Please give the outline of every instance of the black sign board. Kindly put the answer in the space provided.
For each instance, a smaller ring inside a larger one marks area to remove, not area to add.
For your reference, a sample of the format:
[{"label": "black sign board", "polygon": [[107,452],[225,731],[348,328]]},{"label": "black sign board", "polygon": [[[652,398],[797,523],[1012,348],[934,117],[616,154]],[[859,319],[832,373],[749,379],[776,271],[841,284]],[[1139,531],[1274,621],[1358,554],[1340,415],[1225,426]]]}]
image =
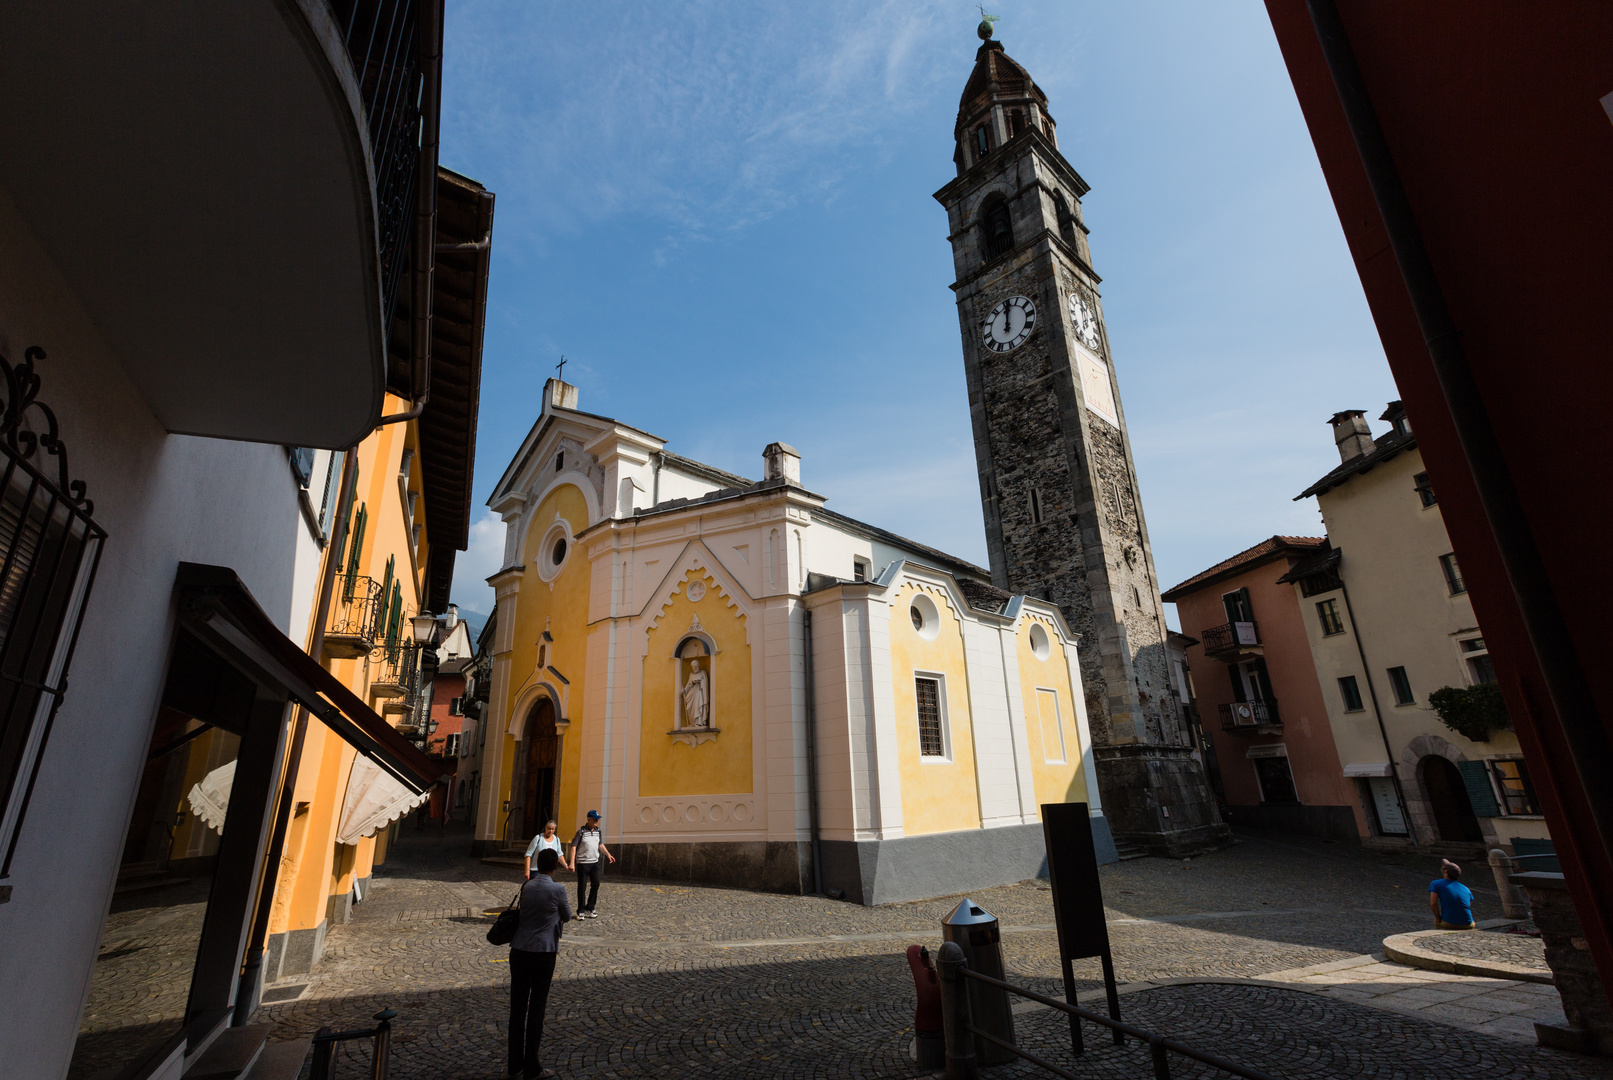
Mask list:
[{"label": "black sign board", "polygon": [[[1101,959],[1110,1015],[1115,1021],[1120,1019],[1116,986],[1088,805],[1084,803],[1053,803],[1040,806],[1043,824],[1066,1000],[1071,1005],[1077,1004],[1072,961],[1094,957]],[[1079,1053],[1082,1047],[1078,1018],[1070,1017],[1075,1051]],[[1122,1040],[1120,1032],[1115,1032],[1116,1043]]]}]

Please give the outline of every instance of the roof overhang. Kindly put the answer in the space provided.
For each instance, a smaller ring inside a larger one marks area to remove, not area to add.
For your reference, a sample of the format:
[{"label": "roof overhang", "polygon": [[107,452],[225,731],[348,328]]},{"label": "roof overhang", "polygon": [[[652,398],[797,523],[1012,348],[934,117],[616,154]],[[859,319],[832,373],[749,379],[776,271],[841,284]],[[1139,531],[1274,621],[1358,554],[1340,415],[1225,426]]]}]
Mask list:
[{"label": "roof overhang", "polygon": [[293,642],[271,620],[233,570],[225,567],[181,562],[176,581],[181,623],[265,684],[279,687],[386,772],[415,793],[425,792],[443,776],[442,767],[420,751]]},{"label": "roof overhang", "polygon": [[163,428],[176,433],[329,448],[349,446],[369,431],[384,398],[385,360],[373,171],[358,84],[325,0],[241,0],[229,3],[8,0],[0,12],[0,182]]}]

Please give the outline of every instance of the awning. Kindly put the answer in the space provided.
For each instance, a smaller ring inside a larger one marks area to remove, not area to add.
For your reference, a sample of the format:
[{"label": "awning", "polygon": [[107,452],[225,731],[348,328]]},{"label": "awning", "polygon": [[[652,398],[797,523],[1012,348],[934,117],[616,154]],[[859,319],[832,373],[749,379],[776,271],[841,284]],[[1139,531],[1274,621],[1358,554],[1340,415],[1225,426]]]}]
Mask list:
[{"label": "awning", "polygon": [[355,845],[360,838],[370,836],[430,798],[430,790],[418,792],[405,786],[378,766],[374,761],[362,756],[355,759],[349,777],[336,839],[340,844]]},{"label": "awning", "polygon": [[1343,774],[1344,778],[1372,778],[1389,777],[1393,775],[1391,763],[1351,763],[1344,767]]},{"label": "awning", "polygon": [[424,793],[444,775],[440,765],[420,751],[291,640],[267,616],[233,570],[225,567],[181,562],[176,579],[180,621],[222,651],[244,669],[269,685],[278,685],[394,779],[414,793]]}]

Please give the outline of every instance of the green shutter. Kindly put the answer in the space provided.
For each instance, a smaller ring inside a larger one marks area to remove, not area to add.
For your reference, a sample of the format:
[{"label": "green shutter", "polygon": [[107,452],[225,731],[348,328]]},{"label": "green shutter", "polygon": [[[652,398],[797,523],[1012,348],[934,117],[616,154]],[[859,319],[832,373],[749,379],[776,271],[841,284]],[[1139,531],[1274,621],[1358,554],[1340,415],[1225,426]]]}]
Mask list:
[{"label": "green shutter", "polygon": [[1477,817],[1496,817],[1501,816],[1485,763],[1481,761],[1459,761],[1457,765],[1461,773],[1471,806]]},{"label": "green shutter", "polygon": [[398,649],[398,643],[401,626],[401,614],[403,601],[400,583],[393,582],[390,598],[387,625],[387,641],[389,657],[395,661]]},{"label": "green shutter", "polygon": [[360,506],[356,514],[352,534],[352,540],[349,557],[347,563],[343,599],[350,602],[353,598],[356,587],[359,565],[367,522],[367,506]]}]

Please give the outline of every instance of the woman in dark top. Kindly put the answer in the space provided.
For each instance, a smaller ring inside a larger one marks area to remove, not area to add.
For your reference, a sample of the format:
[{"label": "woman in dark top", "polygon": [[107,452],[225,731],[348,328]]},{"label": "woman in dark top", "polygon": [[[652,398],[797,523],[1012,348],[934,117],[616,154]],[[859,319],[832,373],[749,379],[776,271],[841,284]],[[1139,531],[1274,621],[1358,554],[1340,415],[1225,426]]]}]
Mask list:
[{"label": "woman in dark top", "polygon": [[554,1071],[541,1067],[539,1055],[546,1004],[553,977],[562,925],[571,918],[566,889],[551,878],[560,856],[552,849],[539,850],[536,861],[537,871],[523,886],[519,895],[520,921],[510,949],[511,1009],[509,1028],[509,1076],[529,1080],[553,1077]]}]

